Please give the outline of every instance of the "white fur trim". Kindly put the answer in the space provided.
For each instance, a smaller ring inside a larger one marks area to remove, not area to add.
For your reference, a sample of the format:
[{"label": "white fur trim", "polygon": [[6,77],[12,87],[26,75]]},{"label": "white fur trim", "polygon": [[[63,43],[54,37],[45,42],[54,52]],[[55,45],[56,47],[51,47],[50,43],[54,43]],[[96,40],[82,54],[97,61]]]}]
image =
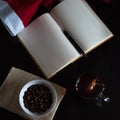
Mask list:
[{"label": "white fur trim", "polygon": [[12,8],[10,7],[6,1],[0,0],[0,18],[2,22],[10,34],[12,36],[16,36],[20,31],[24,29],[24,25],[23,25],[22,21]]}]

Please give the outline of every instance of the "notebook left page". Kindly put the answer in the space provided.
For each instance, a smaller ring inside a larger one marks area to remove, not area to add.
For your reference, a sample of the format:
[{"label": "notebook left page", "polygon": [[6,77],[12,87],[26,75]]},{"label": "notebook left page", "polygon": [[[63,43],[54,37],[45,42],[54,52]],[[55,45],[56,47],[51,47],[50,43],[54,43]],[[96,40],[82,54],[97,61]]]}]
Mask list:
[{"label": "notebook left page", "polygon": [[21,32],[17,35],[19,41],[20,40],[23,45],[27,50],[35,61],[38,66],[42,71],[45,76],[49,79],[51,77],[63,68],[76,60],[81,56],[70,42],[63,33],[61,29],[51,16],[49,13],[45,13],[36,19],[30,24]]}]

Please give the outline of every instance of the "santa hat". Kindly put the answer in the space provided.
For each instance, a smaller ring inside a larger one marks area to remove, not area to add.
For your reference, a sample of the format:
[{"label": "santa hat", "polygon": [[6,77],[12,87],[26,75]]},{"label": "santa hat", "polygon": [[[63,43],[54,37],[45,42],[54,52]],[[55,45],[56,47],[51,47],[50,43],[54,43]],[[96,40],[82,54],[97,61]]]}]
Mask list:
[{"label": "santa hat", "polygon": [[16,36],[21,30],[23,30],[25,26],[27,26],[31,19],[38,9],[41,3],[42,4],[44,5],[42,6],[48,7],[53,4],[54,0],[0,0],[0,18],[2,22],[8,31],[12,36]]}]

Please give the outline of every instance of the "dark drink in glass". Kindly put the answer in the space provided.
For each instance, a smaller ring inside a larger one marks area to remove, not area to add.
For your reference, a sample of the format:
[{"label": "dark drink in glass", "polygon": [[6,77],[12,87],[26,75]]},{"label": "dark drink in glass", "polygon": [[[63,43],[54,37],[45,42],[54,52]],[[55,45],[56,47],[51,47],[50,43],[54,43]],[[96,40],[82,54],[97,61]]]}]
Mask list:
[{"label": "dark drink in glass", "polygon": [[103,83],[97,76],[98,75],[95,75],[91,73],[85,73],[81,75],[80,74],[80,78],[79,76],[77,82],[76,80],[76,85],[75,85],[78,96],[82,97],[82,98],[90,100],[94,100],[100,103],[105,102],[107,103],[111,100],[103,94],[103,93],[105,89],[105,87]]}]

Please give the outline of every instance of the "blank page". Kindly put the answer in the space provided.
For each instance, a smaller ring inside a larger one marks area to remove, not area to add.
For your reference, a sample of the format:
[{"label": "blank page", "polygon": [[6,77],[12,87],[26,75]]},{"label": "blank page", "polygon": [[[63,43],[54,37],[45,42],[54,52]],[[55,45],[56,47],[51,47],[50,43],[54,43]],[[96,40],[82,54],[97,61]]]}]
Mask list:
[{"label": "blank page", "polygon": [[18,34],[18,37],[19,39],[31,55],[33,59],[34,59],[38,66],[42,71],[47,78],[49,78],[55,74],[63,68],[77,59],[81,56],[70,42],[65,36],[62,31],[60,27],[58,25],[50,15],[49,13],[45,13],[39,17],[26,27],[23,31]]},{"label": "blank page", "polygon": [[82,50],[86,53],[87,53],[98,46],[104,42],[108,39],[112,37],[113,35],[109,29],[107,27],[100,19],[91,8],[84,0],[65,0],[52,9],[50,13],[60,26],[63,30],[67,31],[68,33],[74,40]]}]

